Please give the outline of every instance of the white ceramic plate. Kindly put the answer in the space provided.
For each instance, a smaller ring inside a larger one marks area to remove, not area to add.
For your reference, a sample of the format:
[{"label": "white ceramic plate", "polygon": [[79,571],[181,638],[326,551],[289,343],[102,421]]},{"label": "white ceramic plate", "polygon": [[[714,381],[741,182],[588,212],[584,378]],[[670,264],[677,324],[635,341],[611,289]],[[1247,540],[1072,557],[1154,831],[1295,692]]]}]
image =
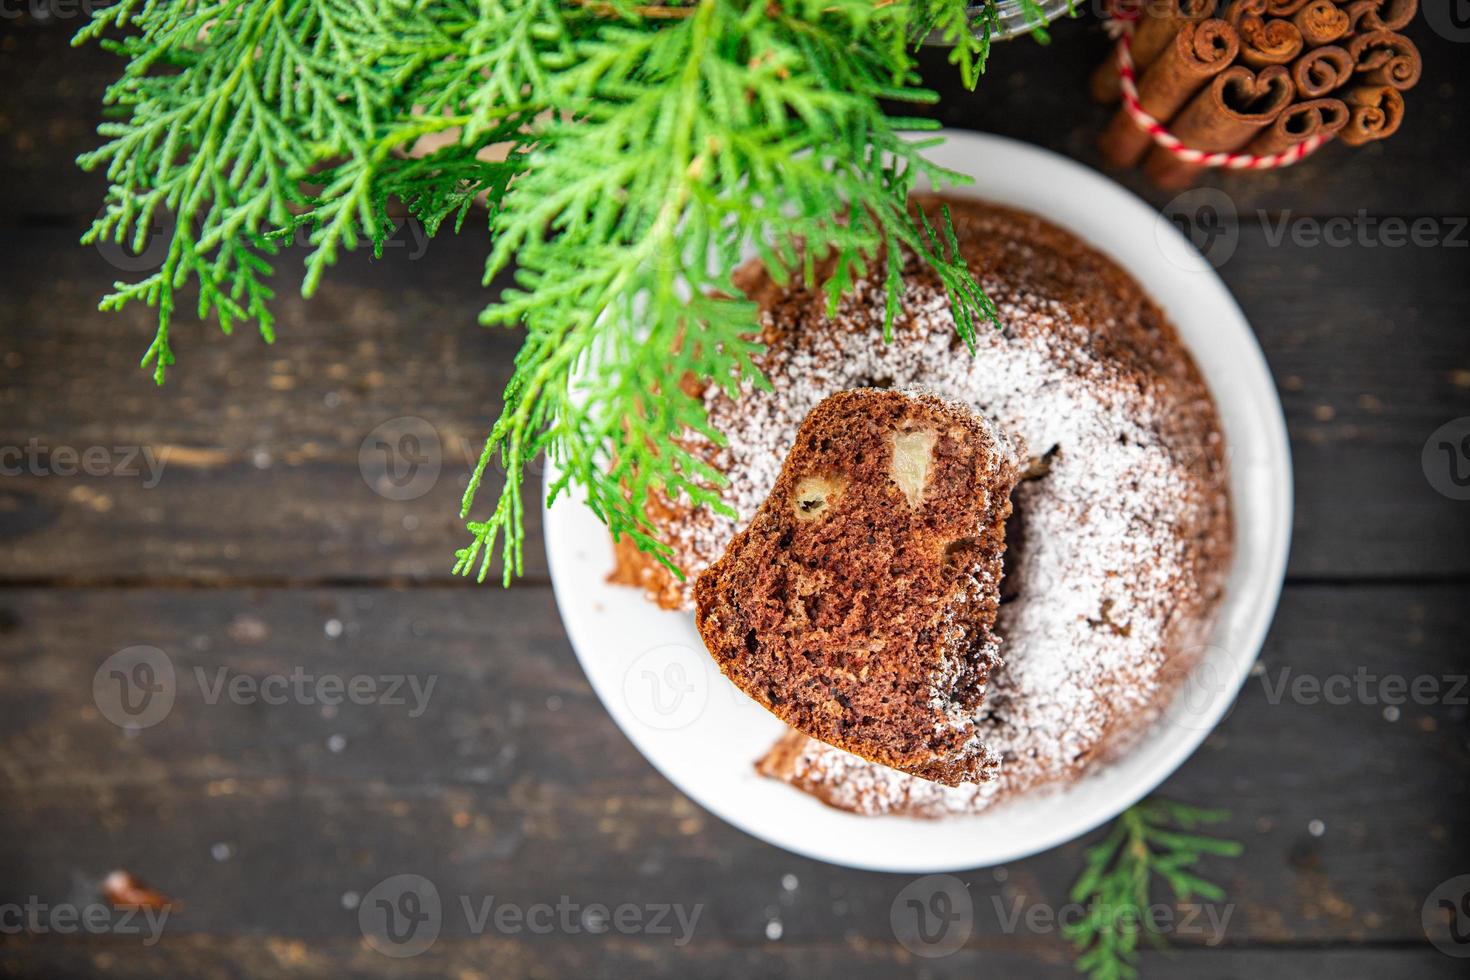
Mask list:
[{"label": "white ceramic plate", "polygon": [[1166,310],[1195,356],[1218,402],[1228,441],[1237,531],[1235,562],[1209,652],[1164,720],[1120,760],[1061,790],[1024,796],[980,815],[943,821],[862,817],[831,809],[789,786],[758,776],[751,766],[783,731],[784,725],[725,680],[704,650],[690,615],[661,611],[633,589],[606,584],[613,553],[604,527],[574,499],[562,499],[544,515],[546,544],[558,604],[573,646],[598,696],[622,730],[657,769],[703,807],[758,838],[808,857],[857,868],[922,873],[990,866],[1046,850],[1099,826],[1153,790],[1191,754],[1226,713],[1255,661],[1279,596],[1289,545],[1292,499],[1289,448],[1278,396],[1256,340],[1236,303],[1213,269],[1170,223],[1142,201],[1096,173],[1066,158],[1026,144],[986,135],[945,131],[946,143],[928,153],[935,162],[975,177],[975,185],[951,191],[1032,211],[1076,233],[1124,266]]}]

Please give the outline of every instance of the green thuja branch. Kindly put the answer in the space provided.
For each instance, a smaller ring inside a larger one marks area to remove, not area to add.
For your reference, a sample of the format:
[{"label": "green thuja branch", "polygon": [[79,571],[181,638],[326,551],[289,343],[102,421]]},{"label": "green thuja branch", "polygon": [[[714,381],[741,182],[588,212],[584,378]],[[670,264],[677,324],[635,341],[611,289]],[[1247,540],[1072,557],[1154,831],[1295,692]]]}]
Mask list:
[{"label": "green thuja branch", "polygon": [[686,445],[693,434],[718,443],[702,404],[679,384],[693,378],[737,394],[742,382],[762,383],[754,364],[756,313],[731,278],[745,254],[759,254],[777,280],[809,279],[820,262],[831,305],[870,267],[886,275],[888,327],[898,311],[900,254],[910,252],[933,267],[949,294],[958,331],[967,340],[996,313],[959,256],[947,218],[933,226],[907,203],[916,182],[959,182],[923,159],[924,144],[903,135],[935,124],[884,114],[879,102],[933,102],[915,74],[915,45],[938,34],[967,83],[976,82],[999,22],[992,2],[977,11],[962,0],[676,0],[650,6],[622,0],[126,0],[97,12],[76,41],[99,40],[126,61],[108,95],[103,145],[80,160],[109,177],[108,203],[85,239],[142,246],[161,222],[169,245],[158,271],[114,287],[103,308],[141,301],[157,309],[158,331],[144,358],[160,384],[175,357],[169,331],[181,294],[192,288],[200,319],[214,318],[225,332],[252,322],[268,342],[274,337],[268,280],[283,240],[306,240],[304,294],[310,295],[343,250],[381,245],[394,232],[390,209],[404,207],[433,235],[446,223],[457,231],[483,200],[493,240],[484,279],[513,268],[515,285],[483,313],[484,323],[523,326],[526,339],[462,507],[468,518],[487,468],[498,459],[508,477],[493,510],[468,524],[472,537],[455,568],[484,579],[498,550],[506,581],[522,567],[525,465],[542,453],[557,465],[550,496],[574,487],[616,535],[667,558],[644,513],[654,496],[723,509],[720,475]]},{"label": "green thuja branch", "polygon": [[1237,857],[1244,850],[1239,843],[1201,834],[1199,828],[1229,819],[1225,811],[1200,809],[1160,799],[1149,799],[1123,812],[1103,841],[1086,850],[1084,870],[1074,885],[1069,899],[1087,909],[1082,918],[1063,927],[1065,935],[1078,951],[1076,969],[1093,980],[1135,980],[1140,939],[1146,937],[1155,944],[1164,942],[1149,912],[1151,887],[1156,876],[1164,880],[1177,903],[1225,901],[1224,889],[1198,874],[1197,866],[1205,856]]}]

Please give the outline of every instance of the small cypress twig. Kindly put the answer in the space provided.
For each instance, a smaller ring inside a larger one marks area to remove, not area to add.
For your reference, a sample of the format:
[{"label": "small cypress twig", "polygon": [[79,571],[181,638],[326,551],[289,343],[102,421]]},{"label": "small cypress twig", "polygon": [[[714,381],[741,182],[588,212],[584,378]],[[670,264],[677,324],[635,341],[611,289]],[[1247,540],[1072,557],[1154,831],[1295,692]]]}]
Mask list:
[{"label": "small cypress twig", "polygon": [[1185,903],[1197,897],[1212,902],[1224,901],[1225,891],[1193,870],[1204,856],[1236,857],[1244,851],[1239,843],[1197,833],[1197,829],[1229,819],[1225,811],[1202,809],[1161,799],[1148,799],[1123,812],[1103,840],[1085,851],[1084,867],[1072,889],[1069,900],[1089,910],[1084,917],[1063,927],[1064,934],[1077,951],[1076,970],[1094,980],[1137,980],[1138,944],[1142,935],[1158,946],[1165,942],[1149,916],[1151,884],[1156,876],[1168,885],[1176,902]]}]

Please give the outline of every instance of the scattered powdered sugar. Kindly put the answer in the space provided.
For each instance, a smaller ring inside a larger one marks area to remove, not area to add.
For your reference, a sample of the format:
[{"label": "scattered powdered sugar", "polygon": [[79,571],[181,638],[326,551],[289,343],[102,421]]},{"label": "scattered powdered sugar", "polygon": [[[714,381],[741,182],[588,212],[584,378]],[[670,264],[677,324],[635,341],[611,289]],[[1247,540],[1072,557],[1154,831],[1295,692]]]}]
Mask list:
[{"label": "scattered powdered sugar", "polygon": [[[744,518],[754,514],[771,488],[803,418],[828,394],[855,387],[921,385],[938,396],[965,404],[990,421],[1022,458],[1044,458],[1050,469],[1015,489],[1008,582],[1016,592],[1001,608],[996,628],[1003,665],[993,671],[976,735],[1001,758],[996,780],[951,788],[887,769],[813,740],[805,739],[782,777],[835,805],[867,813],[899,812],[930,816],[976,811],[1019,791],[1072,777],[1150,719],[1171,676],[1170,654],[1194,639],[1218,591],[1211,566],[1228,512],[1218,480],[1201,479],[1200,467],[1169,433],[1181,399],[1198,396],[1121,359],[1098,354],[1095,323],[1080,323],[1063,303],[981,277],[1007,329],[980,329],[973,358],[956,337],[947,296],[924,277],[910,277],[892,344],[882,340],[883,292],[872,282],[859,282],[830,321],[816,304],[774,310],[782,331],[761,362],[774,390],[745,389],[737,402],[713,391],[706,400],[712,423],[730,440],[712,458],[732,482],[726,496]],[[718,557],[740,524],[703,510],[684,513],[665,531],[690,579]]]},{"label": "scattered powdered sugar", "polygon": [[[976,670],[982,670],[987,675],[1001,664],[1000,645],[994,638],[987,638],[983,644],[966,643],[965,627],[957,622],[956,611],[964,606],[983,604],[987,588],[971,574],[968,578],[964,596],[946,612],[943,623],[945,635],[939,649],[951,651],[951,655],[943,657],[930,685],[928,702],[936,717],[935,726],[936,731],[946,726],[953,730],[969,733],[960,756],[981,758],[983,771],[993,772],[1001,761],[986,742],[984,732],[977,730],[978,713],[956,699],[956,692],[967,685]],[[987,563],[978,563],[973,572],[988,576],[989,570]],[[998,589],[998,582],[991,582],[990,589]],[[982,696],[987,686],[982,684],[979,689]]]}]

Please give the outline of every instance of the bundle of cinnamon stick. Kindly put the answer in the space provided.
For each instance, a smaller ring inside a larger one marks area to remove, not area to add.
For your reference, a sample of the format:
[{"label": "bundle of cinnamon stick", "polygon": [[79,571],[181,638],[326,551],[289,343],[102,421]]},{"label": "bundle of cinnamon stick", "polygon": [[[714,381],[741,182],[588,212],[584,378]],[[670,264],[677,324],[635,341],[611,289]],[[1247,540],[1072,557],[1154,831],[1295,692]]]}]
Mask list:
[{"label": "bundle of cinnamon stick", "polygon": [[[1403,94],[1419,81],[1423,62],[1415,44],[1399,32],[1417,13],[1418,0],[1143,0],[1132,39],[1139,103],[1188,147],[1206,152],[1241,152],[1274,155],[1315,136],[1336,137],[1352,147],[1388,137],[1400,128],[1404,112]],[[1192,184],[1204,167],[1183,161],[1154,141],[1121,107],[1099,139],[1103,157],[1118,168],[1142,164],[1146,175],[1159,186],[1178,189]],[[1112,54],[1093,75],[1093,96],[1107,103],[1121,97],[1117,63]]]}]

